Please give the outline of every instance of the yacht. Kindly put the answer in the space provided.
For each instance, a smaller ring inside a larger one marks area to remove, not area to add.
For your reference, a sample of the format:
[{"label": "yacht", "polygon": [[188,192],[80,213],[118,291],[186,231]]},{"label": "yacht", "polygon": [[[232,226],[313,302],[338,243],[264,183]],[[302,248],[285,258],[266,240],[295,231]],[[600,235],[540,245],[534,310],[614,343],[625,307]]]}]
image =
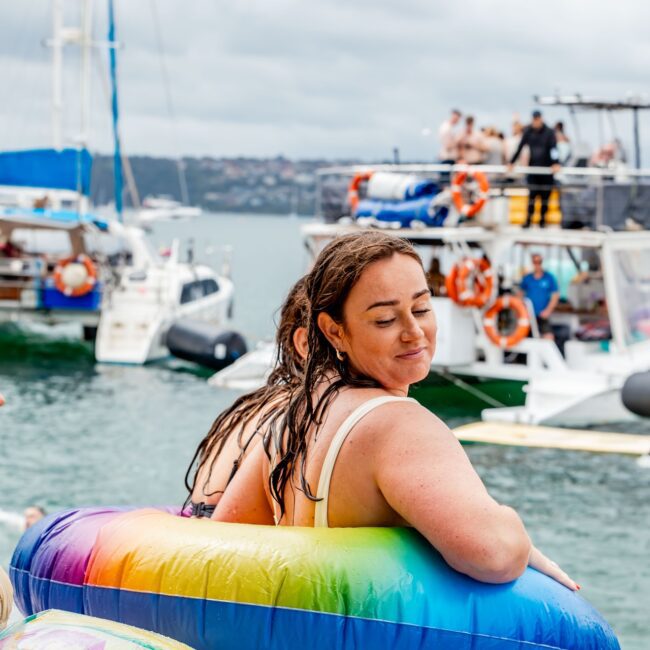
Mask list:
[{"label": "yacht", "polygon": [[[321,194],[332,197],[327,188],[348,186],[338,207],[326,200],[317,221],[302,226],[305,243],[314,258],[333,237],[365,228],[383,228],[414,243],[427,270],[434,258],[443,280],[432,300],[439,323],[438,345],[432,364],[431,381],[442,378],[485,402],[482,418],[523,423],[594,424],[635,417],[625,405],[625,387],[629,379],[650,368],[650,241],[648,201],[650,194],[650,170],[628,169],[624,171],[592,168],[563,168],[558,178],[560,192],[553,195],[546,228],[523,228],[527,198],[521,175],[547,173],[549,169],[495,166],[393,165],[323,168],[319,173]],[[554,337],[541,336],[532,306],[520,293],[519,284],[530,268],[530,256],[536,252],[544,256],[546,270],[556,275],[562,299],[550,319]],[[252,371],[262,356],[258,350],[255,364],[247,366],[246,357],[211,381],[217,385],[232,385],[244,377],[252,385]],[[641,383],[648,407],[639,414],[650,416],[650,375]],[[489,391],[495,380],[512,384],[497,397]]]},{"label": "yacht", "polygon": [[[107,43],[97,43],[91,36],[93,1],[80,1],[80,24],[64,25],[63,2],[52,3],[54,33],[48,44],[53,52],[53,144],[51,148],[0,153],[0,320],[13,322],[78,323],[86,339],[95,339],[95,356],[101,362],[143,364],[175,354],[219,369],[245,352],[244,340],[233,332],[224,331],[232,309],[233,285],[226,273],[220,275],[207,266],[180,259],[178,240],[173,243],[169,257],[161,258],[150,245],[143,229],[122,222],[122,160],[117,106],[115,23],[113,19],[113,3],[109,2],[109,31]],[[115,150],[115,215],[105,219],[93,213],[89,205],[92,158],[84,142],[88,127],[90,47],[106,47],[110,70]],[[64,146],[62,106],[63,49],[68,44],[81,49],[82,76],[80,97],[81,121],[75,147]]]}]

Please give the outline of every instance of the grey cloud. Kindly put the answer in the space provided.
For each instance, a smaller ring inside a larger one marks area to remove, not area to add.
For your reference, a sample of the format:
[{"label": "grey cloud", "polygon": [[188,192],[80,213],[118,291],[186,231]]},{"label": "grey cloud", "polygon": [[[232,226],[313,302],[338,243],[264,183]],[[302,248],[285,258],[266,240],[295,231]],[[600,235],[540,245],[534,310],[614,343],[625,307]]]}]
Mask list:
[{"label": "grey cloud", "polygon": [[[393,145],[400,146],[404,157],[433,159],[438,146],[434,137],[422,138],[423,126],[435,127],[453,105],[476,114],[480,124],[494,123],[507,131],[513,112],[529,115],[533,93],[576,92],[614,97],[649,91],[644,65],[650,51],[644,32],[650,20],[650,5],[638,0],[626,1],[625,10],[605,0],[548,1],[542,6],[508,0],[469,0],[459,3],[408,0],[399,4],[388,0],[238,0],[157,1],[177,122],[176,129],[170,130],[149,2],[118,1],[118,39],[124,43],[119,64],[125,148],[135,153],[225,154],[359,157],[365,159],[388,156]],[[6,80],[4,61],[13,58],[10,67],[21,69],[31,58],[30,89],[40,62],[43,94],[49,93],[48,66],[39,42],[49,29],[46,0],[3,4],[0,11],[0,84]],[[38,107],[12,99],[13,115],[3,111],[3,121],[25,119],[16,132],[28,133]],[[95,22],[101,33],[105,28],[104,2],[95,2]],[[620,130],[628,140],[629,122],[619,117]],[[547,110],[548,119],[566,118],[566,112]],[[593,137],[598,131],[587,119],[584,130]],[[109,147],[111,138],[101,136],[97,147]],[[94,107],[104,110],[105,100],[98,95]],[[107,125],[107,118],[95,116],[96,127]],[[643,133],[650,136],[648,118],[643,118]]]}]

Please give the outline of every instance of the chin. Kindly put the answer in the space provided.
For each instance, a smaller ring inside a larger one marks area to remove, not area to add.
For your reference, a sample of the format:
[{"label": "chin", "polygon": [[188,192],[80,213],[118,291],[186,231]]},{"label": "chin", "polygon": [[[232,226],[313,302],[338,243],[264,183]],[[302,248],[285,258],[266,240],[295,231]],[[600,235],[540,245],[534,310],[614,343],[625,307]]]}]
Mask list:
[{"label": "chin", "polygon": [[417,383],[425,379],[428,375],[430,371],[430,365],[424,367],[424,363],[421,367],[413,368],[407,373],[400,373],[392,377],[390,381],[383,384],[387,389],[403,387],[407,385],[409,386]]}]

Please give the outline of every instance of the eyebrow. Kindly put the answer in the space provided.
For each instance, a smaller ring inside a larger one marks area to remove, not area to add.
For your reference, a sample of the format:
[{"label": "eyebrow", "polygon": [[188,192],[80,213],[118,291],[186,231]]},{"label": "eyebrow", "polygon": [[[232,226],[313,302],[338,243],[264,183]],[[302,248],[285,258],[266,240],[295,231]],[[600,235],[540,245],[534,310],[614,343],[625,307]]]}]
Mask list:
[{"label": "eyebrow", "polygon": [[[391,300],[387,301],[381,301],[374,303],[367,307],[366,311],[379,307],[391,306],[395,306],[399,304],[399,300]],[[424,289],[412,295],[412,300],[415,300],[420,297],[426,294],[430,294],[430,289]]]}]

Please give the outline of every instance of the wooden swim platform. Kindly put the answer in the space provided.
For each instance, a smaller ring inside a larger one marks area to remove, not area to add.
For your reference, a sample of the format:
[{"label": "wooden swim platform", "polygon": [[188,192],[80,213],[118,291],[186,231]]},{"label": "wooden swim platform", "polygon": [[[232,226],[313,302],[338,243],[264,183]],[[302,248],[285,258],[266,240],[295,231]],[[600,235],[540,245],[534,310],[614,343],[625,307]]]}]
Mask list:
[{"label": "wooden swim platform", "polygon": [[513,423],[487,422],[477,422],[456,427],[453,432],[461,442],[557,449],[598,453],[609,453],[642,456],[650,454],[650,435],[645,435],[569,429]]}]

